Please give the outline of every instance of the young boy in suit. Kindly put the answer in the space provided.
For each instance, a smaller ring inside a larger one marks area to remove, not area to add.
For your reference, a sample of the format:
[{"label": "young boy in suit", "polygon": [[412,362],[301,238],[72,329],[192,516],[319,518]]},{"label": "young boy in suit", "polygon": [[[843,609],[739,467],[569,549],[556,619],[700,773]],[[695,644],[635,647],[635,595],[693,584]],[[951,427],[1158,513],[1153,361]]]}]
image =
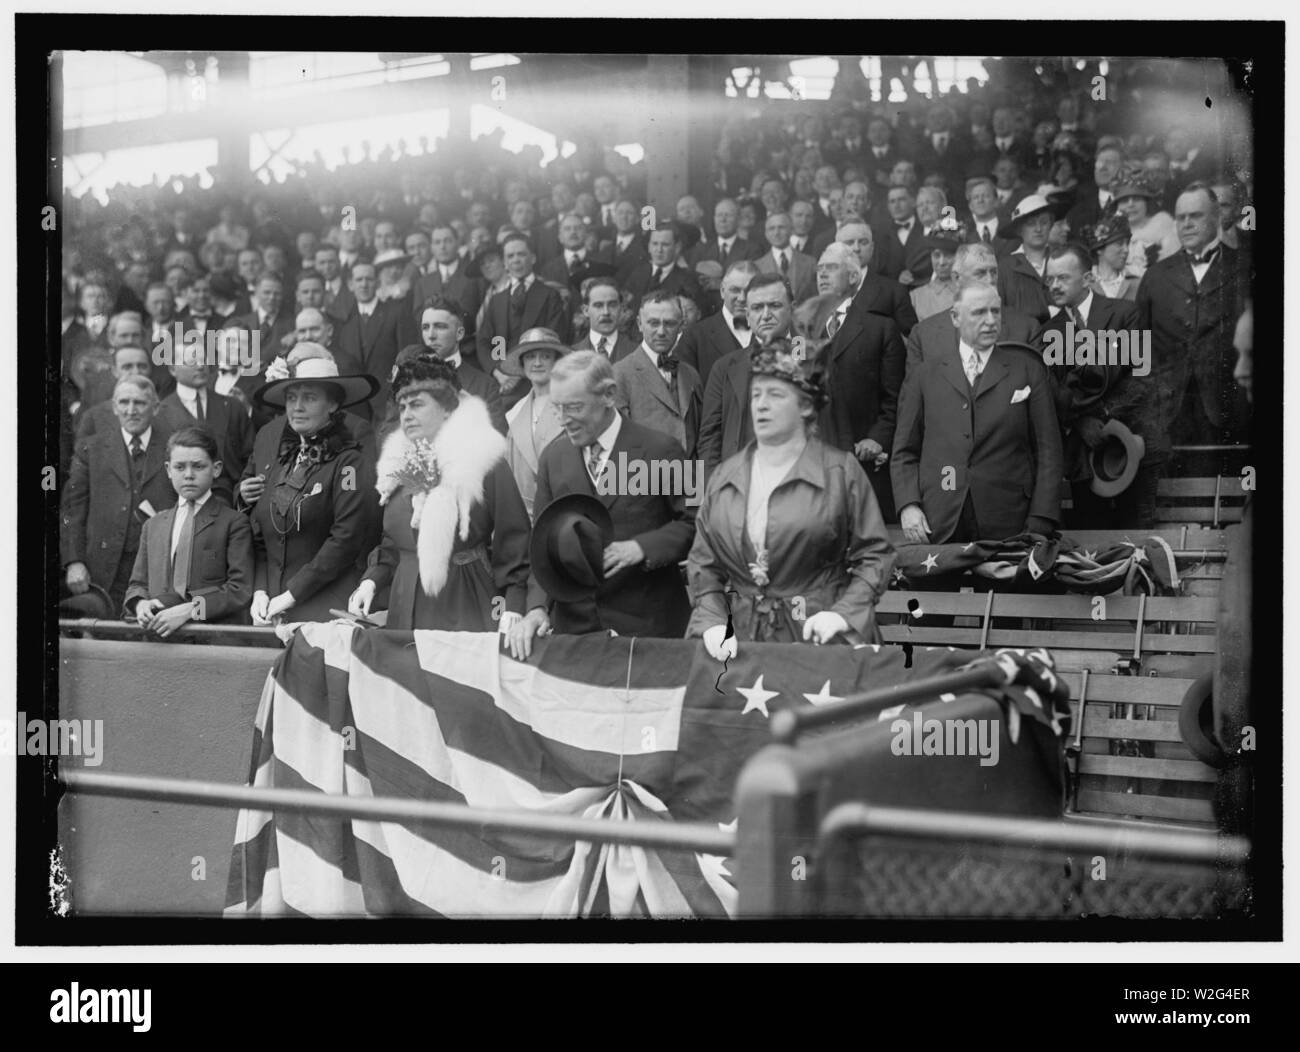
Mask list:
[{"label": "young boy in suit", "polygon": [[192,425],[175,432],[168,440],[167,473],[177,494],[177,505],[152,517],[145,526],[125,599],[125,610],[156,635],[166,638],[190,620],[244,624],[252,596],[253,562],[252,531],[247,517],[216,500],[211,490],[222,469],[216,440],[207,430]]}]

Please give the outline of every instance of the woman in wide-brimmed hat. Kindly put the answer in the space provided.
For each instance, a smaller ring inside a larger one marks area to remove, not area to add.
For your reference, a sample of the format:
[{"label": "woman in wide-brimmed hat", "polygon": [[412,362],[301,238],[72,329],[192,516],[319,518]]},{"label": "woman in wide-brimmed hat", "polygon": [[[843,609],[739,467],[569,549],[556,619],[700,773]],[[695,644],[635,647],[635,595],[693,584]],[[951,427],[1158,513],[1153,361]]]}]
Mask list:
[{"label": "woman in wide-brimmed hat", "polygon": [[350,613],[367,617],[377,594],[389,588],[387,628],[474,631],[506,631],[523,612],[528,574],[529,517],[505,459],[506,439],[494,429],[484,400],[463,391],[456,369],[431,351],[401,363],[392,384],[392,397],[399,410],[399,428],[384,441],[378,464],[378,490],[383,512],[383,538],[370,567],[346,604]]},{"label": "woman in wide-brimmed hat", "polygon": [[256,459],[249,466],[263,476],[255,496],[247,497],[241,483],[241,503],[250,503],[255,555],[255,588],[251,611],[255,624],[266,624],[282,615],[289,621],[329,620],[331,608],[342,607],[360,576],[361,558],[373,540],[377,504],[366,482],[370,468],[358,442],[344,423],[343,409],[367,401],[379,387],[368,375],[341,375],[329,352],[319,347],[321,354],[296,361],[289,377],[265,383],[253,393],[256,406],[286,413],[274,460],[268,452],[269,469],[263,472]]},{"label": "woman in wide-brimmed hat", "polygon": [[737,641],[824,642],[855,633],[870,641],[876,638],[874,606],[887,586],[894,555],[870,482],[853,453],[830,447],[817,437],[815,420],[828,401],[821,363],[826,340],[803,342],[798,353],[788,340],[779,339],[752,352],[750,400],[755,439],[713,471],[696,518],[697,532],[687,565],[693,608],[687,636],[702,636],[709,653],[720,660],[736,651]]},{"label": "woman in wide-brimmed hat", "polygon": [[1091,285],[1097,293],[1109,298],[1135,301],[1140,278],[1127,272],[1127,262],[1130,240],[1130,230],[1126,219],[1121,214],[1082,228],[1079,235],[1095,257],[1096,263],[1089,276]]},{"label": "woman in wide-brimmed hat", "polygon": [[515,347],[509,350],[501,368],[508,375],[526,377],[530,383],[530,392],[507,413],[507,460],[531,519],[542,509],[534,508],[538,461],[542,451],[562,430],[560,418],[549,398],[551,367],[570,350],[552,329],[538,327],[524,331]]},{"label": "woman in wide-brimmed hat", "polygon": [[1149,266],[1180,251],[1181,247],[1172,217],[1159,207],[1160,194],[1144,173],[1133,173],[1112,189],[1117,212],[1127,220],[1131,237],[1127,266],[1128,272],[1140,277]]}]

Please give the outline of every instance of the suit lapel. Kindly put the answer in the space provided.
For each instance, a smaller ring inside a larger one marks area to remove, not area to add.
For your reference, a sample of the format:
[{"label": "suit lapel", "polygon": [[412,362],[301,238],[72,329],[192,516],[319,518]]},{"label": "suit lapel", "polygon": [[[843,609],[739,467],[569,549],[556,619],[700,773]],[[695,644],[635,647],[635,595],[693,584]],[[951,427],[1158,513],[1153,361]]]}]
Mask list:
[{"label": "suit lapel", "polygon": [[150,441],[145,454],[145,462],[142,474],[141,489],[159,472],[165,462],[166,436],[160,436],[156,430],[150,437]]},{"label": "suit lapel", "polygon": [[976,401],[981,398],[996,387],[1009,376],[1010,371],[1009,367],[1001,355],[995,349],[982,373],[978,379],[979,384],[975,394]]},{"label": "suit lapel", "polygon": [[967,398],[971,393],[971,388],[966,376],[964,363],[961,358],[959,337],[956,328],[949,329],[945,338],[949,340],[949,346],[941,361],[943,375],[954,388],[963,398]]},{"label": "suit lapel", "polygon": [[741,355],[732,365],[729,371],[729,379],[740,407],[743,411],[747,412],[749,399],[748,388],[750,369],[750,363],[745,356]]},{"label": "suit lapel", "polygon": [[667,384],[658,369],[650,363],[643,353],[636,358],[635,368],[649,391],[666,407],[675,413],[680,411]]},{"label": "suit lapel", "polygon": [[838,358],[851,344],[863,327],[861,318],[851,310],[846,313],[845,321],[836,334],[832,344],[831,353],[832,361]]},{"label": "suit lapel", "polygon": [[115,451],[109,458],[114,472],[129,489],[132,485],[131,474],[130,454],[127,446],[121,437],[120,427],[117,423],[117,419],[114,415],[115,439]]},{"label": "suit lapel", "polygon": [[[150,587],[153,588],[155,582],[160,582],[163,590],[170,590],[172,577],[171,540],[176,510],[174,507],[160,511],[156,517],[158,525],[156,529],[160,543],[155,544],[150,550]],[[211,497],[207,503],[213,503]]]},{"label": "suit lapel", "polygon": [[[204,530],[215,522],[218,514],[218,506],[215,497],[211,495],[195,516],[194,533],[195,538]],[[197,544],[192,549],[192,553],[197,551]]]}]

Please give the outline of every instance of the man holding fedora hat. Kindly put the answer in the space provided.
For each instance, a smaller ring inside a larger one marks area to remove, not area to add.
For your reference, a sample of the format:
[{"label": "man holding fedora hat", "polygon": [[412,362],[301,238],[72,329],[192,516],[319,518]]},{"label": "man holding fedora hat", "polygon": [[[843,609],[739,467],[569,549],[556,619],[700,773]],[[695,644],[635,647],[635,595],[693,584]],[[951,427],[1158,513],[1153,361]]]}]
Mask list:
[{"label": "man holding fedora hat", "polygon": [[622,417],[615,408],[616,386],[610,361],[595,351],[575,351],[563,357],[552,370],[550,396],[559,413],[564,433],[544,449],[539,458],[534,507],[542,509],[534,524],[527,614],[508,634],[511,650],[517,659],[528,659],[534,638],[552,631],[575,634],[611,629],[623,635],[682,637],[689,619],[690,605],[678,565],[693,543],[695,511],[682,492],[644,494],[624,491],[618,480],[628,464],[677,465],[676,478],[687,479],[684,449],[670,437]]},{"label": "man holding fedora hat", "polygon": [[1078,347],[1077,333],[1090,331],[1102,361],[1050,364],[1058,417],[1062,428],[1066,478],[1071,482],[1074,503],[1067,526],[1076,529],[1150,528],[1155,520],[1157,465],[1169,456],[1168,442],[1154,430],[1150,416],[1151,384],[1145,376],[1134,374],[1132,366],[1104,360],[1111,349],[1106,341],[1119,331],[1136,335],[1139,318],[1135,304],[1095,294],[1086,280],[1093,267],[1092,256],[1081,246],[1073,244],[1052,251],[1047,267],[1047,287],[1058,312],[1041,330],[1036,341],[1047,347],[1050,332],[1054,343]]}]

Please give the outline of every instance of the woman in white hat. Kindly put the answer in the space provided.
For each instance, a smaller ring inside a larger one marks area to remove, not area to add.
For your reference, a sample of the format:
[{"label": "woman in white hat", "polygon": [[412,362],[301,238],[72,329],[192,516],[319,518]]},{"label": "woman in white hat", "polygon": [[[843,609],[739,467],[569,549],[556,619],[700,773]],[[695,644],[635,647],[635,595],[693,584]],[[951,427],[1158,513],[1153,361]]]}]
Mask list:
[{"label": "woman in white hat", "polygon": [[388,629],[438,629],[460,631],[506,631],[524,612],[528,575],[529,517],[505,458],[506,440],[493,426],[484,400],[463,392],[456,369],[430,351],[401,363],[392,384],[392,396],[399,412],[399,427],[384,442],[378,465],[378,489],[383,510],[383,537],[372,564],[347,602],[349,613],[367,617],[377,594],[389,587]]},{"label": "woman in white hat", "polygon": [[330,609],[343,606],[359,579],[362,555],[373,542],[377,505],[368,484],[371,470],[358,442],[344,422],[344,408],[369,400],[379,387],[372,376],[341,375],[332,358],[310,357],[296,362],[289,377],[264,384],[253,395],[257,406],[286,412],[278,448],[250,512],[255,552],[255,588],[251,611],[255,624],[267,624],[282,616],[289,621],[330,620]]},{"label": "woman in white hat", "polygon": [[551,367],[569,351],[553,330],[539,327],[525,331],[516,346],[509,351],[501,369],[508,375],[526,377],[530,382],[530,392],[507,413],[507,459],[531,520],[541,509],[534,509],[538,461],[542,451],[562,430],[560,418],[549,398]]}]

